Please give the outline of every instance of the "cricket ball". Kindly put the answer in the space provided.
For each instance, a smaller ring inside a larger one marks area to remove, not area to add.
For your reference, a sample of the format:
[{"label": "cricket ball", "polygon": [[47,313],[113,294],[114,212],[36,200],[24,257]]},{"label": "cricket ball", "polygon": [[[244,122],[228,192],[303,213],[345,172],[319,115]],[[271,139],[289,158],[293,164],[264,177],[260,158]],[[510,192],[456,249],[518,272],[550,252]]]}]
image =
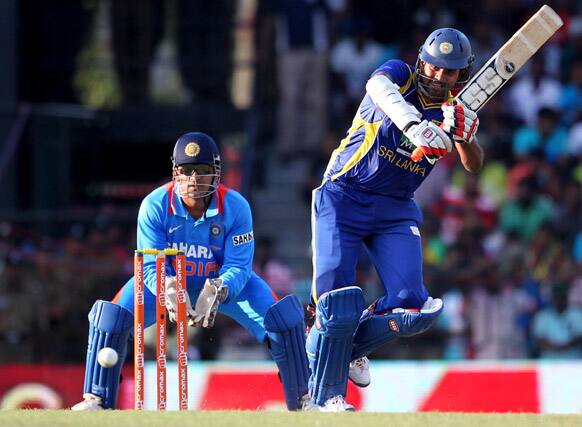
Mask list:
[{"label": "cricket ball", "polygon": [[97,359],[98,363],[104,368],[110,368],[116,365],[119,359],[118,354],[113,348],[108,347],[104,347],[98,352]]}]

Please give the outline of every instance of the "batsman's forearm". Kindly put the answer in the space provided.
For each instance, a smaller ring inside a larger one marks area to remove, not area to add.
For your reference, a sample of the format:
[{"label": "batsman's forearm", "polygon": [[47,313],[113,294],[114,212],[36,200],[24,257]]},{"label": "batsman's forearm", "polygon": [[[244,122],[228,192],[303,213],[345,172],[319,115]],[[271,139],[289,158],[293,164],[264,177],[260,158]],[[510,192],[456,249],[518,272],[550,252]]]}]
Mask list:
[{"label": "batsman's forearm", "polygon": [[484,157],[483,149],[481,147],[478,143],[476,137],[471,144],[461,143],[456,143],[455,145],[460,156],[461,162],[464,168],[468,171],[472,173],[476,173],[480,171],[483,165]]}]

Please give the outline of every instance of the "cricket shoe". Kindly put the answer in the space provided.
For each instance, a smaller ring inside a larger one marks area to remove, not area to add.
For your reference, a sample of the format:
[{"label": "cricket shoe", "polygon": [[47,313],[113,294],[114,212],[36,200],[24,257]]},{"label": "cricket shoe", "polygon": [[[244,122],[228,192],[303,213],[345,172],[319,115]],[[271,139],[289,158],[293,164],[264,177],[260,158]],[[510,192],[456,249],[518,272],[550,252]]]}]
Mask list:
[{"label": "cricket shoe", "polygon": [[342,395],[337,395],[327,400],[323,406],[319,406],[319,412],[355,412],[355,408],[352,404],[347,403]]},{"label": "cricket shoe", "polygon": [[305,394],[301,399],[301,411],[308,412],[320,411],[319,410],[319,406],[314,403],[313,402],[309,394]]},{"label": "cricket shoe", "polygon": [[103,410],[102,403],[102,398],[91,393],[84,393],[83,396],[84,400],[81,402],[74,405],[71,410],[75,411],[96,410]]},{"label": "cricket shoe", "polygon": [[324,405],[320,406],[314,403],[310,398],[308,402],[302,401],[304,404],[302,410],[308,412],[355,412],[355,408],[352,404],[347,403],[342,395],[337,395],[327,400]]},{"label": "cricket shoe", "polygon": [[370,385],[371,381],[369,366],[369,360],[366,356],[359,358],[352,361],[349,366],[349,378],[353,383],[359,387],[366,387]]}]

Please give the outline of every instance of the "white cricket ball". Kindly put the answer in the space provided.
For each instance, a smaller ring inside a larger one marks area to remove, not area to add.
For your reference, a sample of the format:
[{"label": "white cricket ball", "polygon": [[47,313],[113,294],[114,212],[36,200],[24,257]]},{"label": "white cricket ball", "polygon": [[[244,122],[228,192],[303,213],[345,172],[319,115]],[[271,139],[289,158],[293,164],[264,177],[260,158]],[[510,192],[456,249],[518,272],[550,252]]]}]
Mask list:
[{"label": "white cricket ball", "polygon": [[98,363],[104,368],[110,368],[116,365],[119,359],[118,354],[113,348],[108,347],[104,347],[98,352],[97,359]]}]

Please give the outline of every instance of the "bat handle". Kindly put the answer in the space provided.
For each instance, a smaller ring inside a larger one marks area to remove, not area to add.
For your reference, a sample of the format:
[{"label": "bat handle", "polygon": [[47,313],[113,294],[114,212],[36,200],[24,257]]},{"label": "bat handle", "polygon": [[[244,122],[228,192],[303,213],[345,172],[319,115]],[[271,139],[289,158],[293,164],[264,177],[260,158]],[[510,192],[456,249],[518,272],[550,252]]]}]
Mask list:
[{"label": "bat handle", "polygon": [[416,147],[411,156],[412,161],[417,162],[418,162],[422,159],[423,155],[423,151],[420,148]]}]

